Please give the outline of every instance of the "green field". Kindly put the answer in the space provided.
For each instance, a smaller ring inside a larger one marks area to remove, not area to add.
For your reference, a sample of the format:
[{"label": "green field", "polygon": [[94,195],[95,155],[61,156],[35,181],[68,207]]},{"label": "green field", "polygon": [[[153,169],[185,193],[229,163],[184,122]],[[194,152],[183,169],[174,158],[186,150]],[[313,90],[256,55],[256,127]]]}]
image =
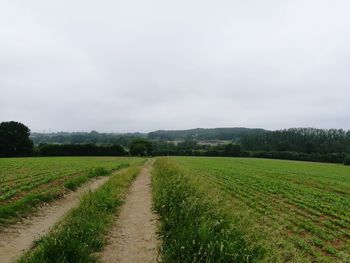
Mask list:
[{"label": "green field", "polygon": [[141,161],[141,159],[135,158],[111,157],[61,157],[37,158],[0,158],[0,222],[5,222],[9,219],[29,209],[42,201],[48,201],[59,196],[68,189],[73,189],[94,176],[109,174],[111,171],[120,169]]},{"label": "green field", "polygon": [[[203,256],[203,246],[207,248],[208,255],[216,253],[212,239],[216,239],[222,246],[218,248],[219,253],[232,253],[222,244],[229,243],[228,237],[223,238],[207,231],[205,235],[193,237],[192,243],[203,243],[195,246],[178,236],[188,234],[193,236],[188,229],[197,224],[197,228],[210,224],[210,215],[202,214],[198,215],[198,211],[204,211],[203,206],[213,210],[215,216],[229,222],[235,230],[225,225],[220,231],[240,231],[231,237],[232,242],[237,242],[236,237],[240,236],[245,248],[257,248],[246,254],[245,258],[233,262],[252,262],[256,261],[269,262],[350,262],[350,168],[341,165],[246,158],[216,158],[174,157],[159,159],[156,164],[154,183],[156,205],[161,216],[165,246],[164,250],[169,262],[179,260],[184,262],[203,261],[215,262],[215,257],[193,258],[197,251]],[[173,224],[182,220],[185,230]],[[186,207],[186,201],[189,195],[195,196]],[[185,214],[179,214],[181,209],[190,210]],[[193,250],[188,256],[182,250]],[[184,244],[178,248],[175,242]],[[190,212],[195,207],[197,211]],[[196,214],[202,219],[195,218]],[[202,222],[206,216],[208,220]]]},{"label": "green field", "polygon": [[[152,188],[155,208],[160,218],[159,231],[162,242],[161,254],[163,262],[238,262],[350,262],[350,167],[331,164],[245,158],[175,157],[156,158],[152,178]],[[49,201],[78,186],[95,176],[108,175],[113,171],[128,168],[111,176],[108,182],[94,193],[85,194],[79,206],[66,215],[64,219],[55,225],[54,230],[40,240],[35,247],[21,258],[22,262],[68,262],[80,260],[95,262],[94,252],[101,250],[106,240],[106,234],[129,186],[138,173],[145,159],[139,158],[109,157],[53,157],[48,158],[0,158],[0,223],[7,224],[20,216],[32,211],[40,203]]]}]

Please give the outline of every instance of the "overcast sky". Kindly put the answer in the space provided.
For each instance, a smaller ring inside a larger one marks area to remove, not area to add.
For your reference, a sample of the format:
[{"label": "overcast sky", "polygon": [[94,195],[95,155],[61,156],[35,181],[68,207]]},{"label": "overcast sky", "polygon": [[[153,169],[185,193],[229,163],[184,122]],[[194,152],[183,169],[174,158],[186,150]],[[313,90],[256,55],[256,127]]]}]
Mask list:
[{"label": "overcast sky", "polygon": [[16,120],[25,123],[34,131],[87,131],[94,130],[107,132],[150,131],[158,129],[179,129],[201,127],[231,127],[240,126],[273,129],[293,127],[350,128],[350,0],[328,0],[228,0],[204,1],[178,0],[174,1],[160,0],[102,0],[98,1],[76,0],[49,1],[45,0],[1,0],[0,5],[0,121]]}]

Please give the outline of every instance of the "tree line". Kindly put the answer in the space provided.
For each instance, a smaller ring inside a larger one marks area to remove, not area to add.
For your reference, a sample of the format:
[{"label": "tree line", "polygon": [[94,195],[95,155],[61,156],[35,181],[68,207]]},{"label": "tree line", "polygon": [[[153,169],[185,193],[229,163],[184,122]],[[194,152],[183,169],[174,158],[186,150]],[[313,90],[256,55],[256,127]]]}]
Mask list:
[{"label": "tree line", "polygon": [[41,143],[37,146],[34,146],[34,144],[30,137],[30,129],[22,123],[12,121],[8,122],[4,122],[0,123],[0,157],[17,157],[40,156],[126,156],[130,155],[135,156],[148,156],[153,154],[151,142],[145,139],[132,136],[123,144],[127,145],[128,151],[120,144],[113,143],[109,144],[83,143]]},{"label": "tree line", "polygon": [[319,153],[323,154],[332,153],[350,153],[350,131],[345,131],[341,129],[331,129],[299,128],[294,128],[292,129],[288,129],[273,131],[252,135],[247,135],[241,138],[241,142],[242,148],[246,150],[263,151],[287,151],[305,153]]},{"label": "tree line", "polygon": [[127,147],[131,140],[137,138],[146,138],[148,135],[141,133],[127,133],[123,134],[111,133],[100,133],[96,131],[89,132],[68,132],[46,133],[32,133],[29,138],[35,143],[33,144],[37,146],[41,144],[82,144],[113,145],[117,144],[122,146]]},{"label": "tree line", "polygon": [[177,144],[166,142],[159,142],[155,143],[155,155],[183,155],[206,156],[236,156],[245,157],[268,158],[320,162],[343,163],[350,166],[350,131],[345,131],[341,129],[331,129],[299,128],[294,128],[283,130],[248,133],[244,134],[238,142],[234,142],[224,145],[210,146],[212,145],[200,145],[194,140],[188,140]]},{"label": "tree line", "polygon": [[243,136],[240,143],[243,150],[249,152],[252,157],[256,157],[282,159],[299,160],[321,162],[325,162],[342,163],[350,165],[350,131],[346,131],[341,129],[327,129],[305,128],[293,128],[274,131],[270,131],[260,134]]},{"label": "tree line", "polygon": [[190,138],[180,142],[176,142],[160,140],[150,140],[144,137],[138,137],[134,135],[124,138],[123,144],[72,143],[42,143],[35,147],[33,142],[30,138],[30,132],[29,128],[22,124],[17,122],[2,122],[0,125],[0,157],[43,156],[165,156],[215,156],[238,157],[247,157],[268,158],[322,162],[343,163],[350,166],[350,131],[331,129],[297,128],[274,131],[254,132],[247,133],[242,136],[239,141],[232,141],[231,143],[214,145],[199,144],[198,141]]}]

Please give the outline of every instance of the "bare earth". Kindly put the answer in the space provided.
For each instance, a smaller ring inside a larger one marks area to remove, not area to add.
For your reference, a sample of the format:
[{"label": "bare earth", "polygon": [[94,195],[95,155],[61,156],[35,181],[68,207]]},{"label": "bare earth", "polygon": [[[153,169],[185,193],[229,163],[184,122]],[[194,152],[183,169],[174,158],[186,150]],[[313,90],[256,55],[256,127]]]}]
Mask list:
[{"label": "bare earth", "polygon": [[12,262],[19,258],[24,252],[30,249],[34,241],[48,233],[51,227],[57,222],[72,208],[78,205],[81,195],[88,190],[94,191],[108,180],[108,177],[101,177],[88,182],[78,189],[77,191],[68,193],[65,197],[54,202],[47,206],[41,207],[36,215],[26,219],[16,224],[0,231],[0,263],[7,263]]},{"label": "bare earth", "polygon": [[157,227],[157,217],[152,211],[151,179],[150,178],[151,164],[147,164],[142,170],[131,187],[124,203],[115,224],[108,235],[108,243],[101,255],[101,261],[107,263],[116,262],[125,263],[149,263],[158,262],[158,246],[159,242],[156,235]]}]

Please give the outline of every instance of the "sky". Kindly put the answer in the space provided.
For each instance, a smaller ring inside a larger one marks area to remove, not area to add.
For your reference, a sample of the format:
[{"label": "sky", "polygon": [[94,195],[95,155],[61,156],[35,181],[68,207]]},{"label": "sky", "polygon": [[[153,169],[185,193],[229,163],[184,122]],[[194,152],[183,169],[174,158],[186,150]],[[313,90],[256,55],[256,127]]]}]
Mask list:
[{"label": "sky", "polygon": [[350,0],[330,0],[221,0],[211,1],[179,0],[175,1],[159,0],[102,0],[98,1],[82,0],[49,1],[45,0],[1,0],[0,5],[0,121],[20,121],[36,132],[61,131],[144,132],[162,129],[183,129],[201,127],[256,127],[268,129],[278,129],[295,127],[339,128],[350,129]]}]

